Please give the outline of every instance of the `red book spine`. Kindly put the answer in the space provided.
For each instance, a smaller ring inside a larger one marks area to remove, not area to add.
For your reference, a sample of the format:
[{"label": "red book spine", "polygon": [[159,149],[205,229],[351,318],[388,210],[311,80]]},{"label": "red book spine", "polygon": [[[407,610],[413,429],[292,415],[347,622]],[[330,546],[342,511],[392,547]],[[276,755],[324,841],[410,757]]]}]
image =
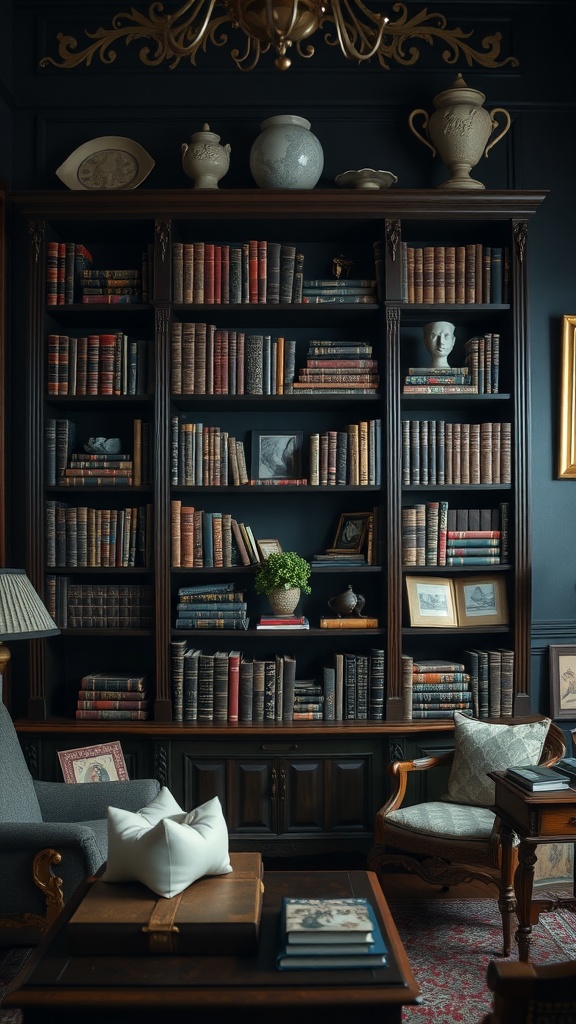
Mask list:
[{"label": "red book spine", "polygon": [[222,246],[214,244],[214,304],[222,304]]},{"label": "red book spine", "polygon": [[207,304],[214,304],[214,287],[215,265],[214,244],[206,242],[205,247],[204,272],[204,302]]}]

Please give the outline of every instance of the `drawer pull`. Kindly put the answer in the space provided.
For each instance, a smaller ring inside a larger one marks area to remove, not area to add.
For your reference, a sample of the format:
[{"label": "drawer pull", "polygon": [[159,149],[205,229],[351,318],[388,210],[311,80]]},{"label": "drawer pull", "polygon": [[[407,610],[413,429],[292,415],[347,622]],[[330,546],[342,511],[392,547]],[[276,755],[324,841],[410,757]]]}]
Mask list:
[{"label": "drawer pull", "polygon": [[576,816],[572,816],[568,821],[568,825],[572,827],[576,827]]},{"label": "drawer pull", "polygon": [[274,745],[270,745],[264,744],[259,748],[263,751],[278,753],[289,751],[293,751],[298,750],[298,744]]}]

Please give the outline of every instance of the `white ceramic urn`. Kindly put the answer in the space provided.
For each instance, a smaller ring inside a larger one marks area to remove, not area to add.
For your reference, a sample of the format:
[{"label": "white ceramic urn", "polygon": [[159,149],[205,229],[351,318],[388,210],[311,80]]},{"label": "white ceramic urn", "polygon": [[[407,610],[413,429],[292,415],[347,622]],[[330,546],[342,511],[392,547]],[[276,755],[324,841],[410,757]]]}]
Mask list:
[{"label": "white ceramic urn", "polygon": [[261,122],[261,132],[252,145],[250,156],[250,170],[257,185],[261,188],[310,189],[314,188],[322,173],[324,162],[323,150],[320,142],[310,130],[311,123],[306,119],[298,115],[275,115]]},{"label": "white ceramic urn", "polygon": [[182,143],[182,165],[185,173],[193,180],[195,188],[204,188],[211,189],[218,188],[218,182],[229,170],[231,148],[229,144],[220,145],[220,136],[210,131],[210,125],[205,123],[202,130],[191,136],[190,144]]},{"label": "white ceramic urn", "polygon": [[[458,75],[451,88],[440,93],[434,99],[435,112],[429,117],[425,110],[419,108],[412,111],[408,119],[409,125],[415,136],[429,148],[434,156],[438,153],[451,172],[450,178],[438,187],[465,189],[482,189],[486,187],[480,182],[471,178],[470,171],[509,130],[511,123],[509,113],[503,108],[494,108],[491,112],[484,109],[485,94],[467,86],[461,74]],[[495,129],[499,127],[495,114],[503,114],[504,126],[494,138],[490,138]],[[414,125],[414,117],[423,116],[422,126],[428,137],[424,136]]]}]

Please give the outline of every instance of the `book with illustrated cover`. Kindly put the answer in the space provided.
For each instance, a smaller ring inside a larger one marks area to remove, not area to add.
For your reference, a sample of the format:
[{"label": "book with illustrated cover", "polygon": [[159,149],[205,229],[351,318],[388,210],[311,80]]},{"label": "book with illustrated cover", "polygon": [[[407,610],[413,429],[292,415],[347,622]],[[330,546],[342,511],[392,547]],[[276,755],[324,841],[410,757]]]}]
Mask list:
[{"label": "book with illustrated cover", "polygon": [[373,910],[367,899],[351,898],[298,899],[284,898],[281,916],[280,949],[277,958],[277,967],[282,970],[298,969],[347,968],[362,969],[387,966],[387,949]]}]

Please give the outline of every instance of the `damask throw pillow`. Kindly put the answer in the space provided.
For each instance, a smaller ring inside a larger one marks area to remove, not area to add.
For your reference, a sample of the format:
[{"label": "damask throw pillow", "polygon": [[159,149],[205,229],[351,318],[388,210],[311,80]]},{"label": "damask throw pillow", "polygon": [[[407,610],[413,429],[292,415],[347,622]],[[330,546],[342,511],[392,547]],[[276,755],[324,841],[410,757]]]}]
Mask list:
[{"label": "damask throw pillow", "polygon": [[228,831],[219,799],[216,797],[187,813],[182,810],[167,788],[163,787],[153,801],[136,813],[113,807],[108,808],[108,858],[103,880],[109,882],[140,881],[159,896],[168,897],[175,896],[193,882],[205,875],[219,875],[232,871],[229,855]]},{"label": "damask throw pillow", "polygon": [[538,764],[550,724],[550,719],[514,725],[492,724],[472,719],[455,711],[455,752],[448,785],[448,799],[453,802],[481,806],[490,806],[494,803],[495,789],[493,781],[487,777],[487,772],[501,770],[514,765]]}]

